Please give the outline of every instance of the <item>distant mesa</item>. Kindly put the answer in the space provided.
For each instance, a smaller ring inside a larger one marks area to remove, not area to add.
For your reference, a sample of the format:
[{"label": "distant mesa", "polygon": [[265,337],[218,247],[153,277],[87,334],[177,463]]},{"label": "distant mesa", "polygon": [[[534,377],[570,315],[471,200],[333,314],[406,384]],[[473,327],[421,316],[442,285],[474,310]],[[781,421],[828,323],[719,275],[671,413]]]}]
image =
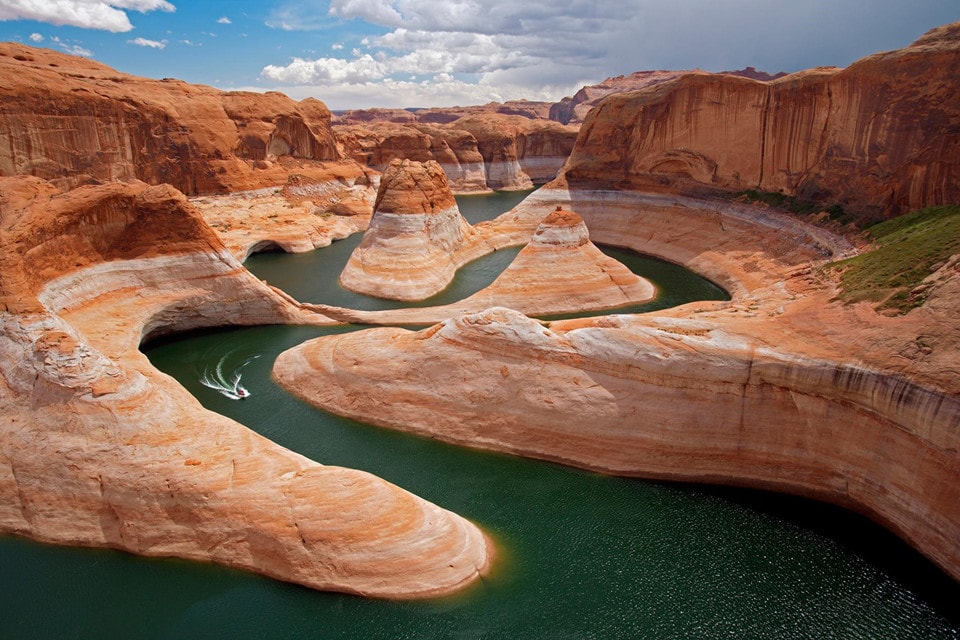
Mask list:
[{"label": "distant mesa", "polygon": [[421,162],[397,159],[391,162],[382,177],[370,225],[361,243],[354,251],[340,276],[340,282],[346,288],[359,293],[384,298],[409,301],[425,299],[443,290],[451,281],[462,262],[457,258],[462,250],[478,243],[480,236],[460,214],[443,169],[434,161]]}]

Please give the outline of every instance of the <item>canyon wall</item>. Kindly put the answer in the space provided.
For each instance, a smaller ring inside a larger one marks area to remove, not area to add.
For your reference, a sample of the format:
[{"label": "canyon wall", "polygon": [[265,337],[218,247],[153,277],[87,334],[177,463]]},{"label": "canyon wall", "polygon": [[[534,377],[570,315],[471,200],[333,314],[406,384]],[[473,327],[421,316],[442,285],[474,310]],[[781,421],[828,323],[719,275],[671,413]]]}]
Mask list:
[{"label": "canyon wall", "polygon": [[[691,72],[689,71],[646,70],[609,78],[597,84],[582,87],[572,96],[564,98],[559,102],[550,105],[547,118],[564,124],[582,124],[588,113],[606,96],[614,94],[635,91],[671,80]],[[750,67],[741,70],[720,72],[724,75],[744,77],[764,82],[777,79],[786,75],[785,73],[770,74]]]},{"label": "canyon wall", "polygon": [[292,393],[338,414],[457,443],[525,455],[621,475],[759,487],[824,499],[867,513],[910,541],[956,577],[960,577],[960,470],[958,463],[960,400],[884,372],[759,346],[756,337],[696,319],[663,319],[628,316],[543,324],[506,309],[495,309],[451,319],[418,333],[389,328],[314,340],[285,353],[277,360],[276,376]]},{"label": "canyon wall", "polygon": [[577,135],[576,127],[566,127],[548,120],[481,111],[443,124],[407,123],[376,121],[359,124],[335,125],[334,130],[345,155],[364,165],[383,171],[392,159],[408,159],[418,161],[435,160],[445,169],[453,189],[459,193],[491,190],[522,190],[547,182],[555,177],[572,149]]},{"label": "canyon wall", "polygon": [[734,190],[757,188],[792,195],[826,205],[837,203],[862,218],[879,219],[924,206],[960,202],[960,108],[954,98],[960,90],[960,22],[935,29],[905,49],[870,56],[844,69],[812,69],[765,83],[734,76],[694,72],[633,92],[609,96],[586,117],[576,146],[563,173],[573,188],[675,189],[698,184]]},{"label": "canyon wall", "polygon": [[330,125],[331,114],[323,103],[312,98],[296,102],[279,93],[227,92],[170,79],[154,80],[131,76],[86,59],[11,43],[0,44],[0,176],[29,175],[55,181],[64,188],[95,181],[139,179],[152,184],[168,183],[188,194],[233,191],[284,184],[291,173],[308,175],[321,169],[320,163],[341,160]]},{"label": "canyon wall", "polygon": [[284,323],[329,324],[332,320],[310,312],[248,274],[182,194],[167,185],[149,186],[141,182],[80,187],[62,195],[51,183],[33,177],[0,178],[0,358],[0,530],[54,543],[115,548],[150,556],[171,556],[225,564],[312,587],[380,597],[405,598],[446,594],[476,580],[490,562],[487,541],[477,526],[365,472],[320,465],[273,443],[237,423],[206,410],[174,380],[156,370],[137,348],[144,338],[206,326]]}]

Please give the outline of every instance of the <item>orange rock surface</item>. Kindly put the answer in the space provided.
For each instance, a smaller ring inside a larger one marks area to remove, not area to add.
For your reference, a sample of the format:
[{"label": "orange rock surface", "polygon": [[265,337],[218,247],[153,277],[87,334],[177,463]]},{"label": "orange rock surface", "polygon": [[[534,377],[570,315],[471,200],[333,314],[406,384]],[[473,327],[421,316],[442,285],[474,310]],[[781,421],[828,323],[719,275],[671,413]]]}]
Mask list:
[{"label": "orange rock surface", "polygon": [[441,291],[449,284],[462,264],[486,252],[480,236],[460,214],[442,168],[434,160],[423,163],[407,160],[394,160],[383,174],[370,224],[360,245],[353,251],[340,277],[341,284],[348,289],[373,296],[402,300],[421,300]]},{"label": "orange rock surface", "polygon": [[408,159],[423,162],[436,159],[447,174],[453,190],[460,193],[490,190],[513,190],[526,189],[554,178],[573,147],[576,137],[576,129],[543,119],[531,119],[523,116],[481,111],[444,124],[398,123],[393,120],[368,122],[364,124],[336,125],[334,129],[345,155],[367,166],[382,170],[394,159]]},{"label": "orange rock surface", "polygon": [[767,82],[716,74],[693,73],[635,92],[610,96],[590,113],[565,171],[566,182],[573,188],[672,188],[689,182],[736,190],[754,188],[794,195],[826,204],[839,203],[847,210],[866,218],[877,218],[931,205],[960,202],[960,108],[954,98],[960,90],[960,22],[935,29],[905,49],[870,56],[844,69],[814,69]]},{"label": "orange rock surface", "polygon": [[154,80],[127,75],[90,60],[12,43],[0,43],[0,176],[30,175],[57,181],[60,186],[70,187],[94,181],[139,179],[152,184],[168,183],[189,194],[245,190],[284,184],[292,173],[322,181],[331,177],[325,163],[341,159],[330,125],[330,113],[322,102],[311,98],[296,102],[279,93],[225,92],[172,79]]},{"label": "orange rock surface", "polygon": [[[559,102],[550,105],[548,118],[563,124],[582,124],[589,111],[608,95],[635,91],[675,79],[691,71],[646,70],[605,79],[604,81],[595,85],[584,86],[573,96],[564,98]],[[751,67],[740,70],[722,72],[722,74],[749,78],[763,82],[773,80],[786,75],[785,73],[769,74]]]},{"label": "orange rock surface", "polygon": [[491,560],[485,537],[473,524],[365,472],[320,465],[273,443],[237,423],[206,410],[176,382],[155,370],[138,348],[143,338],[214,324],[329,323],[329,319],[307,311],[247,273],[181,193],[168,185],[150,186],[140,182],[79,188],[62,195],[51,183],[29,178],[0,178],[0,396],[0,530],[56,543],[117,548],[149,556],[172,556],[226,564],[316,588],[391,598],[432,596],[456,590],[475,580]]},{"label": "orange rock surface", "polygon": [[[829,500],[864,512],[898,533],[954,576],[960,578],[960,386],[955,361],[959,346],[960,271],[946,266],[930,302],[902,318],[885,318],[866,305],[845,306],[832,301],[837,285],[816,267],[854,251],[843,239],[782,215],[741,205],[709,203],[679,196],[572,190],[543,188],[497,222],[506,236],[529,227],[548,202],[577,208],[597,240],[611,241],[682,263],[723,283],[734,296],[730,302],[695,303],[654,315],[601,317],[544,324],[502,308],[452,318],[419,332],[387,328],[313,340],[287,352],[276,362],[275,376],[293,392],[329,411],[458,443],[532,456],[619,474],[761,487]],[[917,335],[936,336],[937,347],[920,352],[916,349]]]}]

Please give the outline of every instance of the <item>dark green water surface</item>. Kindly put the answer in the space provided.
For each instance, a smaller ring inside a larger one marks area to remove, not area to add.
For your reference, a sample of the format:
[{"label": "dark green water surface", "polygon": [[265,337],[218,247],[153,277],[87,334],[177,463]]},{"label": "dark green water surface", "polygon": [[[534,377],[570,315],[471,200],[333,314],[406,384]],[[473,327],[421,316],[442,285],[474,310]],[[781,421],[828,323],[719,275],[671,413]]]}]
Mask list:
[{"label": "dark green water surface", "polygon": [[[202,332],[150,345],[144,350],[157,367],[174,376],[208,408],[238,420],[276,442],[320,462],[367,470],[476,522],[496,540],[501,552],[491,576],[462,594],[428,601],[388,602],[320,592],[221,567],[175,560],[144,559],[113,551],[54,547],[0,536],[0,638],[92,638],[617,639],[621,638],[686,639],[821,638],[920,639],[960,638],[960,587],[880,528],[845,511],[783,496],[613,478],[542,462],[456,447],[335,417],[293,399],[269,379],[276,354],[311,337],[357,329],[270,326]],[[199,384],[200,372],[227,353],[236,364],[256,355],[242,371],[251,398],[234,402]]]}]

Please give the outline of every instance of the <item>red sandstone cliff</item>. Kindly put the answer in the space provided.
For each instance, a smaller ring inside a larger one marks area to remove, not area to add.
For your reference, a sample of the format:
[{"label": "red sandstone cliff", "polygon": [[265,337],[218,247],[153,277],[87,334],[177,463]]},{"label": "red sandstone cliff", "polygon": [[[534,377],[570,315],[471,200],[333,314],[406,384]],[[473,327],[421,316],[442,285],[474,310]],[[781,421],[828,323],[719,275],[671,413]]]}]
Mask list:
[{"label": "red sandstone cliff", "polygon": [[955,99],[960,89],[960,22],[934,29],[908,48],[867,57],[845,69],[813,69],[766,83],[726,75],[692,72],[635,92],[610,96],[589,114],[564,172],[568,185],[598,188],[672,188],[687,181],[736,190],[754,188],[785,193],[827,204],[839,202],[849,211],[867,218],[887,216],[923,206],[960,202],[960,106]]},{"label": "red sandstone cliff", "polygon": [[317,162],[341,159],[330,126],[330,113],[322,102],[309,98],[298,103],[278,93],[225,92],[172,79],[154,80],[127,75],[90,60],[12,43],[1,43],[0,48],[0,176],[33,175],[70,187],[86,182],[139,179],[152,184],[169,183],[188,194],[241,190],[284,183],[289,173],[309,174],[318,171]]},{"label": "red sandstone cliff", "polygon": [[[566,97],[549,107],[548,118],[565,124],[581,124],[589,111],[608,95],[635,91],[674,79],[691,71],[646,70],[609,78],[595,85],[584,86],[571,97]],[[720,72],[721,74],[748,78],[765,82],[785,76],[783,72],[772,74],[757,70],[753,67],[746,67],[746,69]]]},{"label": "red sandstone cliff", "polygon": [[394,159],[407,159],[422,162],[434,159],[443,167],[455,192],[466,192],[492,189],[503,190],[525,189],[554,178],[573,147],[577,134],[576,128],[561,125],[553,121],[487,112],[459,118],[448,124],[398,123],[394,121],[334,126],[336,136],[346,155],[365,165],[382,170]]}]

